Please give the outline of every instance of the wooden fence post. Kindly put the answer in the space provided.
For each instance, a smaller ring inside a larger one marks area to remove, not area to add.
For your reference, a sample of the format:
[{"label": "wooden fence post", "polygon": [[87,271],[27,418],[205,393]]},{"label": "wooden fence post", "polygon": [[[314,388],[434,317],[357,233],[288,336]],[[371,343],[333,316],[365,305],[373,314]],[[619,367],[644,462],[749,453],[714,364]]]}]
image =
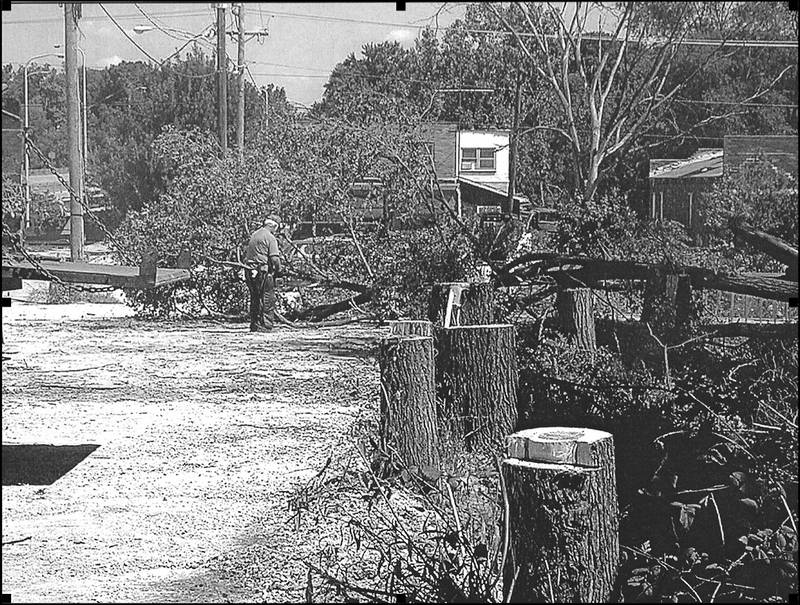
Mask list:
[{"label": "wooden fence post", "polygon": [[403,336],[413,335],[420,336],[433,336],[433,326],[431,322],[426,320],[400,320],[396,321],[390,322],[390,335]]},{"label": "wooden fence post", "polygon": [[556,305],[558,312],[559,322],[563,331],[567,334],[575,337],[576,343],[579,348],[592,352],[596,350],[596,335],[593,302],[593,294],[591,288],[569,288],[567,289],[559,289],[557,296]]},{"label": "wooden fence post", "polygon": [[490,283],[467,283],[454,282],[433,284],[428,306],[428,319],[437,327],[443,327],[449,293],[451,285],[461,285],[464,289],[461,296],[461,301],[459,325],[485,325],[494,323],[494,291]]},{"label": "wooden fence post", "polygon": [[570,602],[577,603],[608,602],[616,579],[619,559],[618,514],[613,436],[609,433],[581,428],[547,427],[521,431],[509,436],[507,442],[507,457],[501,466],[508,504],[509,549],[503,574],[505,602]]},{"label": "wooden fence post", "polygon": [[381,339],[379,346],[379,361],[381,382],[380,405],[380,430],[382,442],[394,448],[407,466],[439,468],[438,433],[436,419],[436,403],[434,373],[434,349],[432,337],[416,336],[389,336]]},{"label": "wooden fence post", "polygon": [[491,325],[463,326],[438,329],[437,386],[442,404],[439,414],[442,427],[456,438],[464,441],[468,449],[479,447],[492,447],[502,442],[508,434],[514,430],[517,422],[517,399],[518,375],[516,352],[516,328],[510,324],[492,324]]}]

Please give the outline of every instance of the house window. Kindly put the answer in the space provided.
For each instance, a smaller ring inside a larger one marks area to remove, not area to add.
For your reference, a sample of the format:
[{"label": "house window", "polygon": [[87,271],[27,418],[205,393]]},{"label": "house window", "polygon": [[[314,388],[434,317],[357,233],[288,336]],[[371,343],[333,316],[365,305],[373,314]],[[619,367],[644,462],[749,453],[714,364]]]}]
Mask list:
[{"label": "house window", "polygon": [[495,172],[495,150],[492,148],[465,148],[461,150],[461,171],[474,171]]}]

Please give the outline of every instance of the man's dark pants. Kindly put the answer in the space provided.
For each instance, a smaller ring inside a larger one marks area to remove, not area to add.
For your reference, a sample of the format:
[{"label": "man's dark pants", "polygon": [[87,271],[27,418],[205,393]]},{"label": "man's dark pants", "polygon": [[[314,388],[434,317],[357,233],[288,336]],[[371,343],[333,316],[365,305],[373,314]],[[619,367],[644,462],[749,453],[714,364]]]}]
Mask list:
[{"label": "man's dark pants", "polygon": [[246,279],[250,294],[250,330],[255,331],[262,329],[273,329],[275,317],[276,303],[274,284],[274,277],[265,271],[255,271],[246,270]]}]

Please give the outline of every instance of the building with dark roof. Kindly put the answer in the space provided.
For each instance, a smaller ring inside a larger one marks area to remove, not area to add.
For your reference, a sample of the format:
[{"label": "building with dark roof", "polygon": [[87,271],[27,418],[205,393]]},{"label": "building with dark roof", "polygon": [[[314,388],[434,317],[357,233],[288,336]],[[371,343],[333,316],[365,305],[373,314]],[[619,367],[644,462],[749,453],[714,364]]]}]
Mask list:
[{"label": "building with dark roof", "polygon": [[798,135],[736,135],[724,137],[723,148],[700,148],[687,159],[654,159],[650,161],[649,180],[649,216],[654,219],[679,221],[695,235],[703,231],[702,204],[704,194],[710,191],[720,179],[738,170],[744,164],[765,158],[778,168],[798,176]]}]

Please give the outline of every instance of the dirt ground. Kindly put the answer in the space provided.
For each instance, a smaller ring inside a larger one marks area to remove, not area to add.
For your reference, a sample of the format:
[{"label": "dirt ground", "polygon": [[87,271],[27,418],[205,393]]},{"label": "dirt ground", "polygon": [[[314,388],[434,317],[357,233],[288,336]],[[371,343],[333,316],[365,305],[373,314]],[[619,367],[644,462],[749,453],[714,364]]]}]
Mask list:
[{"label": "dirt ground", "polygon": [[123,304],[45,305],[15,302],[3,311],[4,357],[2,372],[3,487],[2,492],[2,593],[10,593],[14,602],[163,601],[302,601],[307,572],[302,560],[311,554],[332,528],[295,527],[286,503],[296,488],[314,476],[360,414],[377,405],[377,363],[369,354],[374,340],[387,330],[364,325],[308,330],[281,329],[271,334],[250,334],[246,324],[219,325],[206,322],[153,322],[137,320]]}]

